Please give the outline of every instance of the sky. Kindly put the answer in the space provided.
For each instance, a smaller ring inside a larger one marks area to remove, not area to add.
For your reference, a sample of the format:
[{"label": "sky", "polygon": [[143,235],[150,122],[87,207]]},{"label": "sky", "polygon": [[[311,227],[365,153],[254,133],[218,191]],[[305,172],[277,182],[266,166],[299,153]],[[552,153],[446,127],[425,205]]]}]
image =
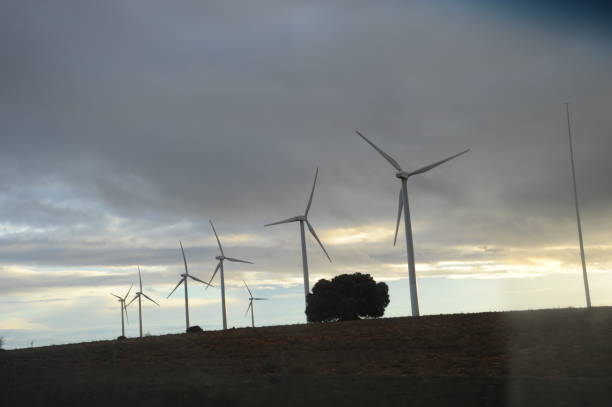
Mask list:
[{"label": "sky", "polygon": [[[206,281],[212,276],[218,250],[208,221],[213,219],[227,255],[250,260],[254,265],[231,263],[226,266],[229,327],[248,326],[246,281],[257,296],[270,298],[254,306],[257,326],[305,322],[299,229],[297,223],[263,228],[264,224],[303,213],[317,166],[319,177],[309,218],[333,260],[330,264],[312,237],[307,237],[311,283],[343,273],[365,272],[389,285],[391,302],[385,316],[409,316],[410,306],[403,229],[396,247],[392,246],[399,183],[390,165],[354,133],[361,131],[410,171],[471,147],[469,153],[408,181],[421,314],[585,306],[573,199],[564,101],[569,101],[587,262],[593,306],[612,305],[612,190],[610,186],[612,139],[612,33],[609,27],[610,7],[601,2],[566,2],[436,1],[225,1],[6,1],[0,7],[0,124],[0,332],[7,348],[107,339],[120,335],[119,305],[110,292],[122,295],[137,281],[137,264],[141,267],[145,292],[161,304],[143,306],[144,331],[153,335],[184,331],[183,292],[166,297],[183,272],[178,240],[182,241],[192,274]],[[207,329],[221,329],[219,282],[212,289],[190,284],[191,322]],[[136,307],[129,306],[128,337],[138,334]]]}]

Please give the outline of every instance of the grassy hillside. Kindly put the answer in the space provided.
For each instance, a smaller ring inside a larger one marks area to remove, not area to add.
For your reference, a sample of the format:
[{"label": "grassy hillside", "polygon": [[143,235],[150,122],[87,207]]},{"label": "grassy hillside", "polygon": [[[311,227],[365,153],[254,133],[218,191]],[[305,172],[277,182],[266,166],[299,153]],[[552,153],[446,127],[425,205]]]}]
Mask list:
[{"label": "grassy hillside", "polygon": [[316,405],[448,405],[568,405],[610,405],[612,390],[612,308],[597,308],[430,316],[415,318],[395,318],[336,323],[236,329],[195,334],[180,334],[119,341],[106,341],[5,351],[0,353],[0,405],[128,405],[135,406],[190,405]]}]

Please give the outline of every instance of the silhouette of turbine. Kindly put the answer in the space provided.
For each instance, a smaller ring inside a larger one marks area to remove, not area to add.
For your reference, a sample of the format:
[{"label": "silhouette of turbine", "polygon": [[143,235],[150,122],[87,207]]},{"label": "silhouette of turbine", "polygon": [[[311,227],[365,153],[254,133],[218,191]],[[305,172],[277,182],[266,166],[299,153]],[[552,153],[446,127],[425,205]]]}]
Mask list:
[{"label": "silhouette of turbine", "polygon": [[210,287],[210,284],[205,282],[198,278],[190,274],[189,273],[185,255],[181,240],[179,242],[181,248],[182,256],[184,261],[185,273],[180,275],[181,279],[167,297],[168,299],[176,289],[182,284],[184,284],[185,302],[186,326],[186,330],[188,330],[190,326],[189,321],[188,291],[187,279],[190,278],[193,280],[200,282]]},{"label": "silhouette of turbine", "polygon": [[219,270],[220,272],[221,291],[222,305],[222,310],[223,330],[227,329],[227,321],[226,310],[225,295],[224,268],[223,263],[225,259],[231,262],[239,262],[243,263],[254,264],[252,262],[235,258],[225,257],[223,249],[221,243],[213,224],[210,219],[210,223],[216,238],[220,251],[220,255],[215,257],[219,261],[209,282],[210,284]]},{"label": "silhouette of turbine", "polygon": [[397,170],[396,177],[401,180],[401,189],[399,195],[399,204],[395,231],[394,244],[395,246],[402,212],[402,208],[404,212],[406,243],[410,291],[412,314],[414,316],[419,316],[419,309],[417,291],[415,266],[414,255],[412,230],[409,209],[409,204],[407,190],[407,181],[409,177],[426,172],[448,161],[468,152],[468,149],[444,159],[411,172],[405,172],[393,158],[378,147],[358,131],[355,132],[377,151]]},{"label": "silhouette of turbine", "polygon": [[320,246],[331,263],[331,259],[325,248],[316,233],[308,218],[308,214],[311,206],[314,192],[318,175],[318,169],[317,167],[311,192],[304,215],[299,215],[294,217],[264,225],[266,226],[276,225],[285,223],[298,222],[299,220],[300,226],[301,239],[302,257],[303,269],[304,285],[305,301],[307,301],[307,296],[310,290],[306,243],[304,225],[305,222],[310,232]]},{"label": "silhouette of turbine", "polygon": [[134,300],[138,299],[139,315],[139,334],[142,339],[143,334],[142,325],[142,312],[141,297],[144,296],[145,298],[159,306],[159,304],[151,298],[145,294],[143,293],[142,284],[141,274],[139,266],[138,265],[139,281],[139,290],[140,291],[136,292],[135,296],[127,305],[129,306]]},{"label": "silhouette of turbine", "polygon": [[120,335],[125,337],[125,333],[124,314],[125,312],[125,320],[129,323],[128,315],[127,310],[127,306],[125,302],[133,286],[133,283],[124,297],[121,297],[113,293],[109,293],[112,295],[116,297],[120,303],[121,311],[121,328],[122,326],[121,332],[123,333]]},{"label": "silhouette of turbine", "polygon": [[268,298],[259,298],[253,297],[253,294],[252,294],[250,289],[247,284],[243,281],[244,284],[249,293],[250,297],[249,298],[249,305],[245,313],[245,317],[248,313],[250,308],[251,314],[252,326],[254,329],[254,316],[253,301],[260,300],[268,300]]}]

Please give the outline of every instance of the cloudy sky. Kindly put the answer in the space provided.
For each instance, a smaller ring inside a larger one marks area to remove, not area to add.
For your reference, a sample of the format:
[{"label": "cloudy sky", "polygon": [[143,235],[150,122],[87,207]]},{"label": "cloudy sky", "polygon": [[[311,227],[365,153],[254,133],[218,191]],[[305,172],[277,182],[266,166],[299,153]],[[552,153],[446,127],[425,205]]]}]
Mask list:
[{"label": "cloudy sky", "polygon": [[[211,277],[217,251],[208,219],[214,220],[228,255],[252,260],[255,265],[229,264],[226,269],[229,326],[246,326],[247,294],[241,283],[245,279],[259,296],[272,298],[256,306],[257,324],[295,323],[304,321],[298,224],[263,228],[263,224],[302,213],[317,166],[320,172],[310,218],[334,261],[330,264],[312,238],[308,240],[311,282],[343,273],[366,272],[390,285],[389,317],[410,314],[405,247],[392,244],[399,183],[391,166],[353,132],[361,130],[409,171],[470,147],[470,153],[409,181],[421,310],[425,314],[575,306],[585,305],[574,211],[564,102],[570,101],[587,261],[594,305],[612,305],[612,162],[608,159],[612,145],[612,35],[607,7],[591,1],[561,7],[553,1],[516,1],[511,8],[501,1],[177,1],[7,1],[0,6],[0,123],[0,332],[8,348],[111,338],[120,334],[119,307],[109,292],[124,293],[137,279],[137,264],[142,268],[145,291],[162,306],[144,306],[144,331],[157,334],[184,330],[182,293],[166,300],[182,269],[178,240],[182,240],[193,274],[205,280]],[[192,287],[192,322],[210,330],[221,328],[219,288]],[[129,337],[137,334],[137,309],[130,309]]]}]

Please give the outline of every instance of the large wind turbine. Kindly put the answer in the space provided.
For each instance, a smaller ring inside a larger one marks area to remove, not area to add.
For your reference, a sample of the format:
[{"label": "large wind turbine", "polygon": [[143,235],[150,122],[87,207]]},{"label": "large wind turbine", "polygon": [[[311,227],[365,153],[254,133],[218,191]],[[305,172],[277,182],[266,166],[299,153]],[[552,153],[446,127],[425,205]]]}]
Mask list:
[{"label": "large wind turbine", "polygon": [[311,234],[316,240],[331,263],[331,259],[307,217],[310,209],[318,175],[318,169],[317,167],[312,188],[306,209],[304,214],[280,221],[264,225],[264,226],[268,226],[299,221],[300,223],[302,258],[303,268],[304,284],[305,300],[307,305],[307,297],[310,290],[306,243],[304,225],[305,222]]},{"label": "large wind turbine", "polygon": [[121,297],[115,294],[111,293],[110,294],[116,297],[120,303],[121,313],[121,322],[122,332],[121,336],[125,337],[124,312],[125,314],[125,319],[129,321],[127,311],[127,306],[125,302],[133,286],[133,283],[124,297]]},{"label": "large wind turbine", "polygon": [[219,270],[220,272],[221,287],[222,309],[223,329],[227,329],[227,319],[226,314],[225,295],[224,270],[223,263],[225,259],[232,262],[239,262],[243,263],[254,264],[252,262],[235,258],[225,257],[223,249],[221,243],[213,224],[210,219],[210,223],[216,238],[220,251],[220,255],[215,257],[219,261],[209,282],[210,284]]},{"label": "large wind turbine", "polygon": [[404,211],[405,229],[408,267],[412,315],[419,316],[419,309],[417,293],[415,265],[412,233],[407,190],[407,181],[409,177],[426,172],[450,160],[468,152],[468,149],[442,160],[426,166],[411,172],[405,172],[395,160],[389,155],[379,148],[361,133],[358,131],[355,132],[377,151],[397,170],[396,177],[401,180],[401,189],[399,195],[399,203],[394,240],[395,245],[397,237],[402,210]]},{"label": "large wind turbine", "polygon": [[260,300],[268,300],[268,298],[259,298],[253,297],[253,294],[252,294],[250,289],[247,284],[243,281],[244,284],[249,293],[250,297],[249,298],[249,305],[246,310],[245,315],[249,312],[249,308],[251,312],[252,327],[254,328],[254,316],[253,301]]},{"label": "large wind turbine", "polygon": [[186,330],[188,330],[190,326],[189,323],[189,317],[188,294],[188,289],[187,278],[190,278],[194,280],[210,286],[210,284],[205,282],[198,278],[190,274],[189,273],[185,255],[181,240],[179,241],[181,249],[182,255],[184,261],[185,273],[180,275],[181,277],[180,281],[170,293],[167,297],[168,299],[172,294],[180,285],[184,283],[185,299],[186,326]]},{"label": "large wind turbine", "polygon": [[584,248],[579,206],[578,195],[577,191],[575,169],[572,136],[570,122],[569,103],[566,102],[566,112],[568,132],[570,154],[572,175],[576,217],[577,221],[577,227],[578,233],[582,267],[583,273],[583,278],[587,308],[591,307],[590,291],[589,288],[586,264]]},{"label": "large wind turbine", "polygon": [[145,298],[159,306],[159,304],[151,298],[145,294],[143,293],[142,284],[141,274],[139,266],[138,265],[139,281],[139,286],[140,288],[138,292],[136,292],[135,296],[127,305],[129,306],[134,300],[138,299],[139,315],[139,329],[140,337],[144,336],[143,335],[142,324],[142,314],[141,297],[144,296]]}]

